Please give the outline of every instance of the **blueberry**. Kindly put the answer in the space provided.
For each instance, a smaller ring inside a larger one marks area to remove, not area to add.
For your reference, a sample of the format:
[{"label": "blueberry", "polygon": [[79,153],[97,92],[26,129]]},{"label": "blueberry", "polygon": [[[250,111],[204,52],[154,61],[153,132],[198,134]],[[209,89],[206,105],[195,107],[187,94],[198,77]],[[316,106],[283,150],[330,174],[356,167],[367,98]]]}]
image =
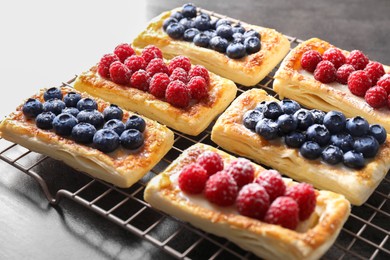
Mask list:
[{"label": "blueberry", "polygon": [[205,31],[206,30],[211,29],[210,20],[210,16],[204,13],[199,14],[194,20],[194,27],[201,31]]},{"label": "blueberry", "polygon": [[245,49],[246,47],[246,52],[249,54],[255,53],[259,51],[261,49],[261,45],[260,40],[256,37],[247,37],[249,38],[245,38],[244,43]]},{"label": "blueberry", "polygon": [[121,108],[114,104],[110,104],[110,106],[105,108],[103,111],[104,120],[107,121],[113,119],[115,119],[122,120],[123,116],[123,112]]},{"label": "blueberry", "polygon": [[259,103],[255,108],[255,110],[257,110],[263,113],[265,105],[266,105],[267,101],[263,101]]},{"label": "blueberry", "polygon": [[183,40],[190,42],[192,42],[195,36],[201,32],[198,29],[194,28],[190,28],[186,30],[185,31],[183,36]]},{"label": "blueberry", "polygon": [[86,144],[91,143],[96,132],[96,128],[92,125],[88,123],[81,122],[74,126],[72,130],[71,135],[74,141],[75,141],[78,143],[82,143]]},{"label": "blueberry", "polygon": [[346,133],[340,133],[332,135],[331,134],[330,144],[334,145],[340,148],[344,153],[348,151],[352,150],[354,141],[351,135],[350,135]]},{"label": "blueberry", "polygon": [[178,22],[179,21],[183,18],[183,14],[181,12],[177,11],[175,12],[173,12],[170,16],[171,18],[175,18]]},{"label": "blueberry", "polygon": [[256,133],[263,137],[264,139],[269,140],[276,139],[278,136],[278,126],[276,122],[272,120],[267,118],[264,118],[257,122],[255,129]]},{"label": "blueberry", "polygon": [[277,120],[276,119],[284,112],[282,112],[282,108],[280,107],[279,103],[275,101],[270,101],[272,102],[267,102],[264,104],[263,111],[264,117]]},{"label": "blueberry", "polygon": [[68,113],[76,117],[77,117],[77,116],[79,112],[79,110],[77,108],[73,107],[65,107],[67,108],[63,109],[61,113]]},{"label": "blueberry", "polygon": [[259,120],[263,118],[263,114],[260,111],[256,110],[250,110],[246,112],[243,117],[243,123],[245,127],[251,130],[255,130],[256,124],[257,124]]},{"label": "blueberry", "polygon": [[304,133],[296,131],[294,131],[290,133],[286,135],[285,134],[284,140],[286,144],[288,147],[299,148],[301,147],[304,142],[305,144],[306,139],[306,135]]},{"label": "blueberry", "polygon": [[314,123],[319,124],[323,124],[323,120],[325,116],[325,112],[321,111],[322,110],[312,109],[314,110],[310,110],[310,111],[312,114],[314,118]]},{"label": "blueberry", "polygon": [[234,33],[232,36],[233,39],[232,42],[236,42],[244,44],[245,37],[244,39],[243,34],[239,33]]},{"label": "blueberry", "polygon": [[98,106],[95,100],[90,98],[84,98],[78,101],[76,106],[79,111],[81,111],[87,109],[97,109],[98,107]]},{"label": "blueberry", "polygon": [[102,114],[97,110],[88,109],[86,110],[80,111],[78,115],[77,116],[77,120],[80,122],[90,123],[98,129],[103,126],[104,122],[104,118]]},{"label": "blueberry", "polygon": [[37,116],[35,121],[38,128],[47,130],[52,128],[52,124],[53,120],[54,119],[56,115],[54,113],[50,112],[43,112]]},{"label": "blueberry", "polygon": [[43,111],[46,112],[52,112],[56,115],[57,115],[63,112],[62,111],[66,106],[65,104],[62,100],[56,99],[51,99],[43,103]]},{"label": "blueberry", "polygon": [[286,134],[296,130],[298,123],[296,119],[293,115],[285,114],[283,114],[278,117],[277,122],[279,129],[280,130],[282,134]]},{"label": "blueberry", "polygon": [[191,3],[187,3],[182,6],[182,14],[184,17],[188,17],[191,18],[196,16],[197,14],[197,10],[195,5]]},{"label": "blueberry", "polygon": [[302,109],[300,109],[294,113],[294,118],[295,116],[298,122],[298,129],[302,130],[306,130],[309,126],[313,125],[314,121],[314,117],[313,116],[310,112],[309,110],[300,108]]},{"label": "blueberry", "polygon": [[373,136],[377,140],[379,144],[383,144],[386,140],[387,136],[387,132],[386,131],[381,125],[377,124],[374,124],[369,127],[369,134]]},{"label": "blueberry", "polygon": [[64,102],[67,107],[76,107],[78,102],[82,98],[80,94],[74,92],[70,92],[66,94],[63,99]]},{"label": "blueberry", "polygon": [[117,119],[111,119],[104,124],[103,129],[110,129],[114,131],[120,136],[125,129],[125,124],[121,121]]},{"label": "blueberry", "polygon": [[352,150],[347,152],[346,152],[343,157],[343,161],[344,165],[350,168],[359,169],[364,167],[365,165],[365,160],[362,153]]},{"label": "blueberry", "polygon": [[60,89],[55,87],[54,87],[47,89],[44,93],[44,100],[47,101],[51,99],[57,99],[62,100],[63,96],[63,95]]},{"label": "blueberry", "polygon": [[245,29],[245,28],[240,25],[242,24],[237,24],[232,27],[233,33],[237,33],[244,34],[246,30]]},{"label": "blueberry", "polygon": [[217,36],[216,31],[212,29],[207,30],[203,31],[203,33],[210,37],[210,39],[216,36]]},{"label": "blueberry", "polygon": [[133,150],[138,148],[142,146],[144,142],[144,138],[141,132],[135,129],[128,129],[130,130],[125,130],[120,136],[120,142],[123,147],[129,149]]},{"label": "blueberry", "polygon": [[330,140],[331,136],[329,131],[324,125],[318,124],[314,124],[307,128],[306,134],[307,140],[315,142],[322,146],[327,145]]},{"label": "blueberry", "polygon": [[231,25],[231,21],[230,21],[227,19],[221,18],[223,19],[218,19],[216,22],[216,28],[217,28],[222,25]]},{"label": "blueberry", "polygon": [[223,53],[225,53],[226,49],[228,45],[228,41],[226,39],[219,36],[214,36],[216,37],[211,38],[210,43],[209,41],[210,48],[216,51]]},{"label": "blueberry", "polygon": [[210,40],[210,36],[203,32],[201,32],[194,37],[193,42],[196,46],[203,47],[208,47]]},{"label": "blueberry", "polygon": [[329,145],[323,150],[321,156],[323,160],[324,161],[329,164],[334,165],[339,163],[343,161],[343,151],[338,147],[333,145]]},{"label": "blueberry", "polygon": [[365,158],[370,158],[375,157],[378,152],[379,148],[379,144],[377,140],[372,136],[368,135],[364,136],[355,138],[354,144],[353,147],[355,151],[362,153]]},{"label": "blueberry", "polygon": [[192,28],[194,27],[193,20],[189,18],[184,18],[180,20],[179,23],[180,24],[183,26],[185,30],[188,29]]},{"label": "blueberry", "polygon": [[306,141],[300,148],[300,152],[303,157],[307,159],[314,160],[320,157],[320,156],[322,152],[320,145],[318,143],[311,141]]},{"label": "blueberry", "polygon": [[331,111],[327,113],[324,118],[323,123],[328,129],[332,134],[338,133],[342,132],[345,128],[346,123],[346,119],[343,113],[342,113],[338,111]]},{"label": "blueberry", "polygon": [[165,19],[163,23],[163,30],[166,31],[167,27],[172,23],[177,23],[180,21],[175,18],[171,17],[170,17],[166,19]]},{"label": "blueberry", "polygon": [[43,109],[43,105],[42,104],[39,100],[31,98],[29,98],[24,104],[22,110],[23,114],[28,118],[34,118],[41,113],[42,113]]},{"label": "blueberry", "polygon": [[179,39],[183,37],[185,29],[186,29],[182,24],[178,23],[173,23],[169,24],[166,30],[167,34],[172,38],[175,39]]},{"label": "blueberry", "polygon": [[146,123],[144,119],[136,115],[132,115],[127,121],[125,125],[126,125],[126,129],[136,129],[140,131],[140,132],[144,132],[144,131],[146,127]]},{"label": "blueberry", "polygon": [[258,38],[260,41],[261,37],[259,33],[259,32],[256,31],[252,29],[249,30],[244,33],[244,36],[245,38],[254,37]]},{"label": "blueberry", "polygon": [[101,151],[105,153],[108,153],[113,151],[119,147],[120,143],[119,137],[117,133],[115,131],[108,129],[101,129],[97,131],[93,137],[93,143],[96,148]]},{"label": "blueberry", "polygon": [[356,117],[349,119],[346,123],[346,128],[347,132],[351,134],[353,137],[357,137],[365,135],[369,132],[369,123],[363,118],[359,116],[356,116]]},{"label": "blueberry", "polygon": [[220,20],[218,19],[213,19],[210,21],[210,25],[212,29],[216,29],[217,25],[216,27],[218,21]]},{"label": "blueberry", "polygon": [[234,42],[230,44],[229,44],[227,48],[226,53],[229,58],[235,59],[239,59],[247,55],[246,54],[245,48],[243,44],[238,42]]},{"label": "blueberry", "polygon": [[280,105],[282,109],[283,113],[288,114],[293,114],[301,108],[301,107],[296,101],[288,99],[285,99],[280,102]]},{"label": "blueberry", "polygon": [[228,40],[232,39],[233,31],[232,27],[230,25],[224,24],[219,26],[218,26],[216,30],[217,35]]},{"label": "blueberry", "polygon": [[70,135],[73,128],[78,122],[76,118],[70,114],[64,113],[58,115],[54,118],[52,123],[55,133],[59,135],[64,136]]}]

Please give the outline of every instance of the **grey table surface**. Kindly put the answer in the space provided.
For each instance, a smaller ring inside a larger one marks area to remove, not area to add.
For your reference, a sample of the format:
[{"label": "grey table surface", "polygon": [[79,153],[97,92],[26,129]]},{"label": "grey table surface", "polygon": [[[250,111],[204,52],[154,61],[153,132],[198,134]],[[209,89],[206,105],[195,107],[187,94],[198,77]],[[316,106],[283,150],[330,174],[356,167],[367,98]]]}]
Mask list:
[{"label": "grey table surface", "polygon": [[[0,10],[0,22],[3,34],[0,46],[1,55],[0,68],[3,81],[0,113],[2,117],[12,111],[16,105],[39,88],[50,85],[57,85],[94,64],[100,56],[121,42],[130,42],[140,29],[144,28],[149,20],[163,11],[182,5],[185,1],[70,1],[55,4],[50,1],[38,1],[32,4],[28,1],[15,1],[6,4],[2,2]],[[72,201],[64,200],[56,207],[50,206],[35,181],[30,177],[4,162],[0,160],[0,259],[163,259],[171,257],[158,248]],[[361,49],[372,59],[390,65],[390,0],[367,1],[363,0],[314,0],[310,1],[298,0],[268,0],[212,1],[192,1],[199,6],[246,22],[276,29],[284,34],[302,39],[318,37],[346,50]],[[47,178],[49,186],[59,189],[70,169],[60,163],[52,161],[46,165],[44,170],[50,173]],[[77,179],[77,174],[72,173],[72,178]]]}]

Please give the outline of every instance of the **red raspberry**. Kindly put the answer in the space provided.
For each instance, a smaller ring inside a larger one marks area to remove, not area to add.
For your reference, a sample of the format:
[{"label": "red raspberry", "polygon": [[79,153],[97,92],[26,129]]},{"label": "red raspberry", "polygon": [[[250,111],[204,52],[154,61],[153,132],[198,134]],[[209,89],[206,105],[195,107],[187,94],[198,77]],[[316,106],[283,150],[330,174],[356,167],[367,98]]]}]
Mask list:
[{"label": "red raspberry", "polygon": [[122,63],[129,57],[135,54],[135,52],[132,47],[129,44],[125,43],[124,43],[117,46],[114,51],[114,54],[116,54]]},{"label": "red raspberry", "polygon": [[353,66],[348,64],[345,64],[338,68],[338,69],[336,73],[337,79],[336,79],[338,83],[346,85],[348,81],[348,78],[351,73],[355,71],[354,67]]},{"label": "red raspberry", "polygon": [[261,220],[263,219],[270,205],[270,201],[269,196],[264,188],[260,185],[256,183],[249,183],[241,188],[239,192],[236,200],[236,204],[238,212],[242,215],[253,218]]},{"label": "red raspberry", "polygon": [[105,54],[101,59],[99,63],[97,71],[98,71],[99,75],[106,78],[110,78],[109,69],[111,64],[115,61],[119,61],[119,58],[114,54]]},{"label": "red raspberry", "polygon": [[316,204],[316,195],[313,186],[309,184],[305,183],[301,183],[294,185],[287,188],[285,195],[286,196],[293,198],[298,204],[299,208],[299,219],[302,221],[308,219],[313,212],[315,208]]},{"label": "red raspberry", "polygon": [[373,86],[376,85],[377,81],[386,73],[382,64],[378,62],[369,62],[366,66],[364,70],[365,70],[367,74],[370,78]]},{"label": "red raspberry", "polygon": [[372,86],[371,81],[371,80],[365,71],[361,70],[359,70],[350,74],[350,75],[348,79],[348,87],[352,94],[363,97],[368,89]]},{"label": "red raspberry", "polygon": [[150,80],[150,76],[149,75],[146,71],[142,70],[138,70],[131,76],[130,83],[132,87],[145,91],[147,91],[149,87]]},{"label": "red raspberry", "polygon": [[327,60],[331,62],[332,62],[336,69],[337,69],[344,64],[345,64],[346,60],[346,58],[344,54],[339,49],[335,48],[330,48],[324,52],[322,58],[324,59],[322,60]]},{"label": "red raspberry", "polygon": [[309,50],[304,53],[301,58],[301,65],[303,69],[309,72],[313,73],[316,68],[317,64],[322,61],[322,58],[321,54],[317,51],[313,50]]},{"label": "red raspberry", "polygon": [[178,181],[180,189],[185,192],[193,194],[198,194],[202,192],[208,179],[208,176],[206,170],[201,166],[195,163],[192,163],[184,167],[179,176]]},{"label": "red raspberry", "polygon": [[281,196],[285,193],[286,187],[281,175],[278,171],[274,170],[265,170],[256,178],[254,182],[259,184],[264,187],[267,192],[268,193],[270,198],[270,203],[278,197]]},{"label": "red raspberry", "polygon": [[162,59],[163,57],[161,50],[155,46],[151,45],[147,45],[142,51],[141,55],[144,59],[147,64],[153,59],[155,58],[159,58]]},{"label": "red raspberry", "polygon": [[163,60],[159,58],[154,58],[156,59],[151,60],[148,65],[147,64],[146,70],[150,75],[151,76],[152,76],[157,73],[164,73],[168,74],[168,69],[166,65]]},{"label": "red raspberry", "polygon": [[204,191],[205,196],[209,201],[218,205],[219,206],[228,206],[233,205],[236,199],[238,193],[238,189],[237,185],[232,176],[223,171],[221,171],[209,177],[206,183]]},{"label": "red raspberry", "polygon": [[364,55],[361,51],[357,50],[352,50],[346,60],[346,63],[352,65],[355,69],[356,70],[363,70],[369,62],[369,61],[368,57]]},{"label": "red raspberry", "polygon": [[239,187],[241,187],[253,181],[255,169],[250,161],[244,158],[239,158],[231,162],[231,164],[227,167],[226,172],[232,176]]},{"label": "red raspberry", "polygon": [[192,77],[187,85],[187,87],[189,90],[191,97],[197,100],[200,100],[207,97],[208,95],[208,89],[207,84],[203,77],[197,76],[193,77]]},{"label": "red raspberry", "polygon": [[218,153],[210,151],[206,151],[199,156],[197,160],[197,163],[203,167],[207,172],[208,175],[210,176],[218,172],[223,170],[224,166],[224,163],[221,157]]},{"label": "red raspberry", "polygon": [[299,208],[297,203],[293,198],[282,196],[275,199],[270,206],[264,218],[264,221],[271,224],[276,224],[288,229],[295,230],[299,223]]},{"label": "red raspberry", "polygon": [[178,68],[182,68],[183,69],[187,72],[189,72],[191,68],[191,63],[189,58],[184,56],[175,56],[169,63],[168,68],[170,73],[172,73],[174,69]]},{"label": "red raspberry", "polygon": [[156,73],[152,78],[150,82],[149,91],[151,94],[158,98],[164,98],[165,96],[166,89],[168,85],[170,82],[170,80],[167,74],[163,73]]},{"label": "red raspberry", "polygon": [[192,67],[188,74],[190,78],[194,77],[195,76],[200,76],[204,78],[205,79],[208,86],[210,85],[210,77],[207,69],[201,65],[196,65]]},{"label": "red raspberry", "polygon": [[381,86],[382,87],[386,90],[389,95],[390,93],[390,74],[386,74],[384,75],[378,80],[377,85],[377,86]]},{"label": "red raspberry", "polygon": [[317,66],[314,72],[314,78],[319,81],[323,83],[331,83],[335,81],[337,77],[336,74],[336,69],[332,63],[328,61],[321,61]]},{"label": "red raspberry", "polygon": [[119,61],[114,61],[110,66],[109,71],[112,81],[118,84],[126,85],[129,83],[131,75],[131,70],[128,69],[128,67]]},{"label": "red raspberry", "polygon": [[364,98],[369,105],[374,108],[379,108],[384,106],[388,103],[387,102],[388,95],[385,89],[379,86],[374,86],[367,90],[367,91]]},{"label": "red raspberry", "polygon": [[175,68],[172,73],[171,72],[170,78],[172,81],[175,80],[179,80],[186,84],[188,83],[188,75],[186,71],[182,68]]},{"label": "red raspberry", "polygon": [[176,80],[170,82],[166,90],[165,97],[167,102],[176,107],[183,108],[187,107],[189,105],[190,99],[190,95],[189,91],[184,83],[180,81]]},{"label": "red raspberry", "polygon": [[134,55],[127,58],[124,63],[128,68],[134,72],[142,69],[143,70],[147,69],[146,68],[146,63],[144,59],[140,56]]}]

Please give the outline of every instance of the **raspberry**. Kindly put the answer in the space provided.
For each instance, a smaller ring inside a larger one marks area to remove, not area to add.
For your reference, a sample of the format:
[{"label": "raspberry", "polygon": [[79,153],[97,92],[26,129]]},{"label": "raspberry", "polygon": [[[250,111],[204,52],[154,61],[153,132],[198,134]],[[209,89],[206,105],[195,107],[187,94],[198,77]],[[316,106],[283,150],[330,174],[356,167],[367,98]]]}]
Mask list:
[{"label": "raspberry", "polygon": [[387,103],[387,99],[388,95],[385,89],[379,86],[375,86],[371,88],[367,90],[367,91],[364,98],[369,105],[374,108],[379,108],[385,106]]},{"label": "raspberry", "polygon": [[386,74],[384,75],[378,80],[377,85],[377,86],[381,86],[382,87],[386,90],[389,95],[390,93],[390,74]]},{"label": "raspberry", "polygon": [[197,100],[200,100],[207,97],[208,95],[208,89],[207,84],[203,77],[197,76],[193,77],[192,77],[187,85],[187,87],[189,90],[191,97]]},{"label": "raspberry", "polygon": [[317,64],[322,61],[322,57],[320,53],[317,51],[313,50],[309,50],[304,53],[301,58],[301,65],[303,69],[309,72],[311,72],[313,73],[316,68]]},{"label": "raspberry", "polygon": [[163,73],[156,73],[152,78],[150,82],[149,91],[151,94],[158,98],[164,98],[165,96],[166,89],[168,85],[170,82],[170,80],[167,74]]},{"label": "raspberry", "polygon": [[185,192],[193,194],[198,194],[202,192],[208,179],[208,176],[206,170],[201,166],[195,163],[192,163],[184,167],[179,176],[178,181],[180,189]]},{"label": "raspberry", "polygon": [[192,67],[188,74],[190,78],[191,78],[195,76],[200,76],[204,78],[205,79],[208,86],[210,85],[210,77],[207,69],[201,65],[194,65],[196,66]]},{"label": "raspberry", "polygon": [[130,82],[132,87],[145,91],[147,91],[149,87],[150,80],[150,76],[149,75],[146,71],[142,70],[137,70],[131,77]]},{"label": "raspberry", "polygon": [[346,58],[342,52],[339,49],[335,48],[330,48],[324,52],[322,57],[324,61],[325,60],[330,61],[335,67],[337,69],[344,64],[345,64],[346,60]]},{"label": "raspberry", "polygon": [[238,212],[242,215],[253,218],[261,220],[263,219],[270,205],[269,196],[264,188],[260,185],[256,183],[249,183],[241,188],[239,192],[236,200],[236,204]]},{"label": "raspberry", "polygon": [[299,209],[299,219],[302,221],[308,219],[314,210],[316,205],[316,195],[313,186],[309,184],[305,183],[299,183],[299,184],[292,186],[288,187],[286,191],[285,196],[291,197],[292,198],[298,203]]},{"label": "raspberry", "polygon": [[231,164],[227,167],[226,172],[232,176],[239,187],[241,187],[253,181],[255,169],[250,161],[244,158],[239,158],[231,162]]},{"label": "raspberry", "polygon": [[186,84],[187,82],[188,84],[188,75],[186,71],[182,68],[175,68],[172,72],[170,76],[170,78],[172,81],[175,80],[179,80]]},{"label": "raspberry", "polygon": [[116,54],[121,62],[123,63],[127,58],[135,54],[135,52],[132,47],[128,44],[126,43],[124,43],[117,46],[114,51],[114,54]]},{"label": "raspberry", "polygon": [[345,64],[338,68],[338,69],[336,73],[337,79],[336,79],[338,83],[346,85],[348,81],[348,78],[351,73],[355,71],[354,67],[351,65],[349,64]]},{"label": "raspberry", "polygon": [[183,82],[176,80],[170,82],[166,90],[165,97],[167,102],[176,107],[183,108],[187,107],[189,105],[190,99],[190,95],[189,91]]},{"label": "raspberry", "polygon": [[278,197],[281,196],[285,193],[286,187],[281,175],[278,171],[274,170],[265,170],[256,178],[254,182],[259,184],[264,187],[267,192],[268,193],[270,198],[270,203]]},{"label": "raspberry", "polygon": [[153,59],[155,58],[159,58],[162,59],[163,57],[161,50],[155,46],[151,45],[147,45],[142,51],[141,55],[147,64]]},{"label": "raspberry", "polygon": [[368,57],[364,55],[361,51],[357,50],[352,50],[346,60],[346,63],[352,65],[355,69],[356,70],[363,70],[369,62],[369,61]]},{"label": "raspberry", "polygon": [[146,70],[150,75],[151,76],[152,76],[157,73],[164,73],[168,74],[168,69],[166,65],[163,60],[159,58],[154,58],[156,59],[151,60],[148,65],[147,64]]},{"label": "raspberry", "polygon": [[321,61],[317,66],[314,72],[314,78],[319,81],[323,83],[330,83],[335,81],[337,77],[336,74],[336,69],[332,63],[328,61]]},{"label": "raspberry", "polygon": [[368,89],[372,86],[371,84],[371,80],[368,76],[366,72],[362,70],[361,70],[351,73],[348,79],[348,87],[352,94],[363,97]]},{"label": "raspberry", "polygon": [[112,81],[118,84],[126,85],[129,83],[131,75],[131,70],[127,69],[129,68],[119,61],[114,61],[110,66],[109,71]]},{"label": "raspberry", "polygon": [[385,73],[384,68],[382,64],[378,62],[369,62],[366,66],[364,70],[365,70],[367,74],[370,78],[372,82],[373,87],[374,86],[382,75],[383,76]]},{"label": "raspberry", "polygon": [[146,68],[146,63],[144,59],[140,56],[134,55],[127,58],[124,63],[132,72],[135,72],[142,69],[143,70],[147,69]]},{"label": "raspberry", "polygon": [[175,56],[170,62],[168,66],[169,72],[172,73],[174,69],[178,68],[182,68],[183,69],[187,72],[189,72],[191,68],[191,63],[189,58],[184,56]]},{"label": "raspberry", "polygon": [[203,167],[207,172],[208,175],[210,176],[218,172],[223,170],[224,166],[224,163],[221,157],[218,153],[210,151],[206,151],[199,156],[197,160],[197,163]]},{"label": "raspberry", "polygon": [[264,221],[271,224],[275,224],[293,230],[297,228],[299,221],[299,208],[297,203],[293,198],[282,196],[275,199],[270,206],[264,218]]},{"label": "raspberry", "polygon": [[109,69],[111,64],[115,61],[119,61],[119,58],[114,54],[105,54],[101,59],[98,66],[98,71],[99,75],[106,78],[110,78]]},{"label": "raspberry", "polygon": [[220,206],[228,206],[233,205],[236,199],[238,193],[238,189],[237,185],[232,176],[223,171],[221,171],[209,177],[206,183],[204,191],[205,197],[211,202]]}]

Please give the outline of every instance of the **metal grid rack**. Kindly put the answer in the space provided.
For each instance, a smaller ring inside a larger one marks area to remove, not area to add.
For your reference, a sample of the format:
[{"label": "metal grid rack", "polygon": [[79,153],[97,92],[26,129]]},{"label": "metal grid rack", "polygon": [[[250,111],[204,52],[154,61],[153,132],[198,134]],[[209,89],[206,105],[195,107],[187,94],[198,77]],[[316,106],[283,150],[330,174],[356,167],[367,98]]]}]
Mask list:
[{"label": "metal grid rack", "polygon": [[[122,189],[94,178],[86,174],[75,173],[75,174],[62,175],[61,187],[48,187],[46,178],[56,178],[41,173],[51,171],[46,162],[55,160],[28,150],[16,144],[0,139],[0,159],[32,177],[38,182],[50,204],[57,205],[62,198],[67,198],[95,212],[152,244],[176,258],[181,259],[220,259],[228,257],[228,259],[258,259],[254,255],[241,249],[227,240],[204,232],[195,228],[190,225],[154,209],[142,199],[145,186],[150,179],[161,172],[184,150],[195,143],[200,142],[219,148],[210,138],[213,122],[205,131],[195,137],[189,136],[175,131],[175,139],[174,146],[158,164],[143,178],[139,182],[127,189]],[[353,207],[352,212],[335,243],[328,252],[324,255],[323,259],[390,259],[390,241],[389,237],[390,223],[390,173],[385,178],[373,194],[365,204],[359,207]],[[277,97],[272,88],[273,76],[277,67],[270,74],[256,86],[264,89],[269,93]],[[302,41],[295,38],[288,37],[293,48]],[[78,179],[78,187],[67,187],[70,182],[76,178]],[[67,173],[74,170],[57,161]],[[238,96],[249,88],[239,86]],[[69,86],[75,79],[62,83],[62,86]]]}]

